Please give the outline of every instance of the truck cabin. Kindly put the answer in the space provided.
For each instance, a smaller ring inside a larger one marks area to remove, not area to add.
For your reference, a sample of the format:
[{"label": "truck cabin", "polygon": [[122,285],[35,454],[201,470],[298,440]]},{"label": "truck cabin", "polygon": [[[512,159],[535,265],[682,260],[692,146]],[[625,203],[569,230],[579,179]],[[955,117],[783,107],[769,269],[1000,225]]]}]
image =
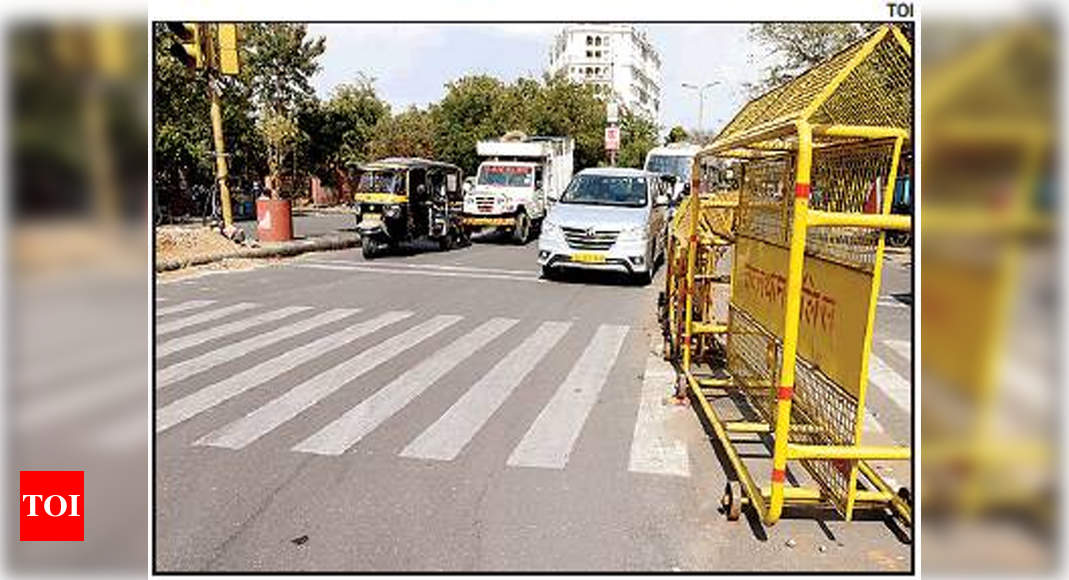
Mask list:
[{"label": "truck cabin", "polygon": [[497,187],[528,188],[541,189],[543,178],[543,169],[542,165],[509,163],[491,161],[482,163],[479,169],[479,174],[476,184],[480,186]]}]

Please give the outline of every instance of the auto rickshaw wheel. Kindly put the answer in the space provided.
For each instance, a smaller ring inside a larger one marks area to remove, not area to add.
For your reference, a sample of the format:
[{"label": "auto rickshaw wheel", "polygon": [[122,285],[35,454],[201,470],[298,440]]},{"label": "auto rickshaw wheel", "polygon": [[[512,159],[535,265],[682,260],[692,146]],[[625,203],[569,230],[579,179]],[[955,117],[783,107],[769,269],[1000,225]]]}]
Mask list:
[{"label": "auto rickshaw wheel", "polygon": [[361,241],[362,255],[365,260],[371,260],[376,257],[377,243],[373,240],[369,238],[366,238]]},{"label": "auto rickshaw wheel", "polygon": [[440,251],[448,251],[452,249],[456,246],[456,241],[454,236],[451,232],[438,239],[438,244]]}]

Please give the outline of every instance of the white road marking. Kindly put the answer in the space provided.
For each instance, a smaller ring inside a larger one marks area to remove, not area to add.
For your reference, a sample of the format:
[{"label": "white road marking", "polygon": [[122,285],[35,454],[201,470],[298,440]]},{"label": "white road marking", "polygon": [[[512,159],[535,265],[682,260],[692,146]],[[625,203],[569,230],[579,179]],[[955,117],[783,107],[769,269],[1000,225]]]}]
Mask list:
[{"label": "white road marking", "polygon": [[445,460],[454,460],[516,388],[570,329],[571,322],[544,322],[538,329],[501,360],[460,398],[433,424],[408,445],[400,454],[406,457]]},{"label": "white road marking", "polygon": [[391,311],[369,320],[348,327],[340,331],[328,335],[288,352],[283,356],[273,358],[175,401],[158,411],[156,415],[156,432],[162,432],[255,387],[265,383],[298,366],[389,325],[409,317],[413,313]]},{"label": "white road marking", "polygon": [[664,398],[670,394],[676,378],[675,370],[659,356],[650,354],[647,358],[638,412],[630,454],[629,471],[634,472],[671,475],[689,477],[690,473],[688,452],[685,442],[669,434],[665,426],[671,416],[671,408],[664,404]]},{"label": "white road marking", "polygon": [[140,443],[145,444],[148,440],[143,409],[139,409],[135,412],[128,414],[110,423],[101,430],[94,431],[89,442],[95,447],[104,451],[115,452],[133,449]]},{"label": "white road marking", "polygon": [[416,365],[332,422],[294,447],[293,451],[339,456],[407,405],[443,376],[481,348],[519,322],[515,319],[493,318]]},{"label": "white road marking", "polygon": [[[517,275],[529,277],[533,274],[533,270],[514,270],[476,267],[466,266],[456,266],[432,264],[404,263],[391,262],[388,265],[389,268],[403,268],[436,270],[510,275]],[[364,261],[346,260],[309,260],[308,263],[332,265],[333,264],[342,264],[373,268],[381,268],[385,266]]]},{"label": "white road marking", "polygon": [[912,345],[910,341],[900,340],[887,340],[883,343],[899,356],[908,361],[912,361]]},{"label": "white road marking", "polygon": [[308,310],[312,307],[300,306],[295,306],[267,312],[218,326],[214,326],[199,332],[172,339],[156,346],[156,357],[163,357],[217,338],[228,336],[258,325],[284,318],[296,313]]},{"label": "white road marking", "polygon": [[257,306],[255,303],[244,302],[197,314],[169,322],[156,325],[156,335],[158,336],[178,331],[184,328],[218,319]]},{"label": "white road marking", "polygon": [[47,394],[30,400],[23,404],[16,404],[14,415],[18,428],[28,430],[50,427],[61,421],[69,420],[115,403],[117,401],[142,393],[148,380],[144,369],[137,365],[85,382],[76,382],[59,392]]},{"label": "white road marking", "polygon": [[156,317],[168,315],[206,306],[215,303],[215,300],[193,300],[170,306],[156,309]]},{"label": "white road marking", "polygon": [[334,309],[284,327],[215,349],[202,355],[159,369],[156,376],[158,389],[220,365],[247,355],[253,351],[281,341],[315,328],[347,317],[357,313],[360,309]]},{"label": "white road marking", "polygon": [[441,315],[433,318],[360,353],[354,357],[309,379],[247,415],[199,439],[195,444],[240,449],[293,418],[362,375],[459,321],[463,317],[451,315]]},{"label": "white road marking", "polygon": [[523,276],[483,273],[473,273],[429,270],[405,269],[359,266],[333,265],[314,263],[293,264],[298,267],[318,269],[361,272],[385,274],[419,275],[437,277],[445,277],[479,279],[505,280],[544,283],[537,275]]},{"label": "white road marking", "polygon": [[911,408],[911,387],[909,381],[905,379],[873,352],[870,356],[869,367],[869,382],[882,391],[898,406],[908,414]]},{"label": "white road marking", "polygon": [[573,447],[617,358],[629,329],[627,326],[601,325],[590,343],[557,391],[512,453],[507,463],[513,466],[544,467],[561,469],[565,467]]},{"label": "white road marking", "polygon": [[[136,341],[125,340],[126,333],[123,340],[103,342],[98,341],[90,343],[81,340],[79,344],[66,345],[62,348],[54,348],[48,359],[23,362],[14,365],[17,371],[13,385],[17,391],[30,391],[63,380],[74,380],[78,378],[107,372],[108,368],[130,364],[142,364],[144,353],[143,337],[135,335]],[[63,356],[57,356],[61,351]]]}]

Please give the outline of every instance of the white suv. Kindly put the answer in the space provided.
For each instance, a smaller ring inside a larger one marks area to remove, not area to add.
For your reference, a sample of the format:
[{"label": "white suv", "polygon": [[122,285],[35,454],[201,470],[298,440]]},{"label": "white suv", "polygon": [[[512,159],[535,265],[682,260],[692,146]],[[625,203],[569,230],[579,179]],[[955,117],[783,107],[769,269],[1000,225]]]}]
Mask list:
[{"label": "white suv", "polygon": [[558,268],[579,268],[623,271],[646,284],[650,283],[656,263],[663,259],[665,250],[666,213],[670,192],[660,175],[642,170],[619,168],[598,168],[584,170],[575,176],[545,219],[539,242],[539,261],[543,277],[550,278]]}]

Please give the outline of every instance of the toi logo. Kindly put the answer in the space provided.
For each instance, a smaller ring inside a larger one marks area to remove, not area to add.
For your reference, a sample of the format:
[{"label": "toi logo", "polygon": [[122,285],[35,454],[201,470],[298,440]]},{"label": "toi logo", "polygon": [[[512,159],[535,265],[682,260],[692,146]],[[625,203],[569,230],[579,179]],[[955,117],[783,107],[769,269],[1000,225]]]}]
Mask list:
[{"label": "toi logo", "polygon": [[20,471],[20,541],[84,541],[84,471]]}]

